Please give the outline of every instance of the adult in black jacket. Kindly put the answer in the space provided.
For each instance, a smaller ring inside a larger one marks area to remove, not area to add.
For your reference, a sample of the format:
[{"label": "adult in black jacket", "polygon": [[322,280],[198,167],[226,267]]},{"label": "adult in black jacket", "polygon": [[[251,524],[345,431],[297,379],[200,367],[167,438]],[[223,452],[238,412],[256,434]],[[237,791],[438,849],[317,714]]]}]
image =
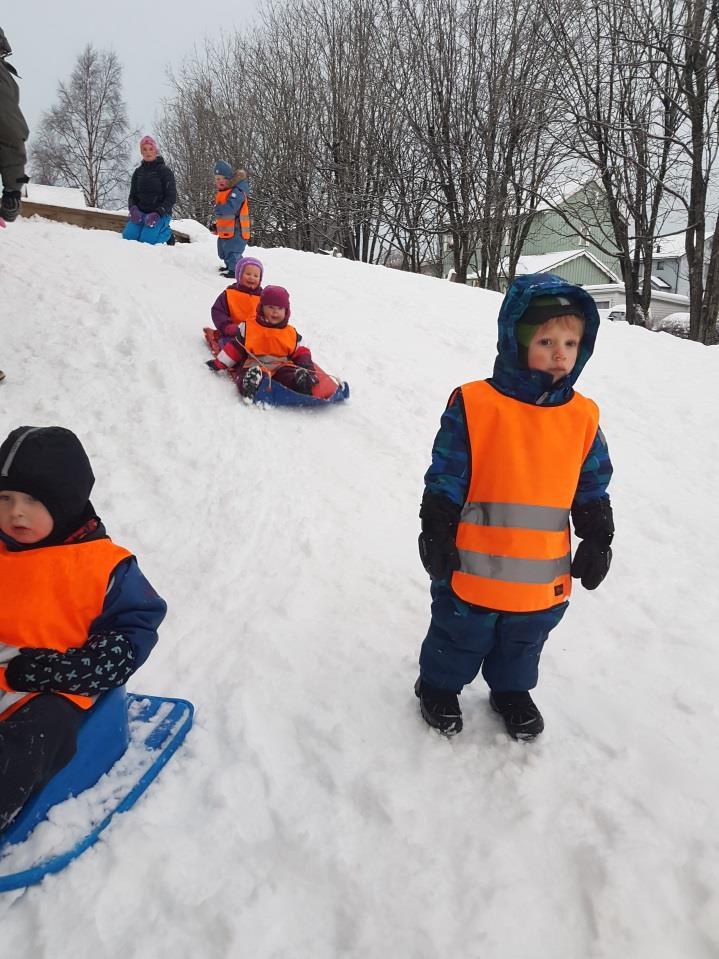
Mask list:
[{"label": "adult in black jacket", "polygon": [[29,131],[19,105],[19,90],[15,79],[18,71],[5,59],[13,53],[2,29],[0,29],[0,171],[3,186],[2,197],[0,201],[0,217],[9,222],[14,221],[20,211],[21,187],[27,180],[25,173],[26,154],[25,144]]},{"label": "adult in black jacket", "polygon": [[174,244],[174,239],[170,226],[172,209],[176,201],[176,189],[174,175],[159,154],[156,141],[151,136],[144,136],[140,142],[142,162],[133,172],[128,203],[129,211],[129,220],[123,232],[123,238],[154,244],[163,243]]}]

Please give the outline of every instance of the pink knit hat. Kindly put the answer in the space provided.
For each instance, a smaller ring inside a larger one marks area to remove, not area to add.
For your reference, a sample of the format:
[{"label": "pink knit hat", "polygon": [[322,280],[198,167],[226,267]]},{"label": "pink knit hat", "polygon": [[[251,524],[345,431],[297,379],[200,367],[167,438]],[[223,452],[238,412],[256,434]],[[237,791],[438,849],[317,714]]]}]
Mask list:
[{"label": "pink knit hat", "polygon": [[266,286],[261,295],[257,310],[257,319],[262,325],[264,322],[262,311],[264,305],[270,305],[279,307],[285,309],[285,316],[283,321],[279,326],[285,326],[291,314],[289,293],[284,287],[270,285],[272,286]]},{"label": "pink knit hat", "polygon": [[149,135],[146,135],[141,138],[139,146],[141,147],[144,145],[151,145],[157,152],[158,148],[157,143],[154,138]]}]

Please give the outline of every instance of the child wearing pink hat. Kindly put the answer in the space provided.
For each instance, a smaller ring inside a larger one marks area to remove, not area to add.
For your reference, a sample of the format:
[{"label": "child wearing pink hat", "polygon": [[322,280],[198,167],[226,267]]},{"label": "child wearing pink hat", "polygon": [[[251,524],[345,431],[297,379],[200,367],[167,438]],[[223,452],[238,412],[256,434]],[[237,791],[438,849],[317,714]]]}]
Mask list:
[{"label": "child wearing pink hat", "polygon": [[258,389],[263,373],[267,373],[278,383],[296,392],[309,395],[318,381],[310,350],[301,344],[301,335],[288,321],[291,314],[289,293],[284,287],[268,286],[261,293],[255,318],[239,323],[236,336],[225,345],[216,358],[207,362],[207,366],[214,372],[233,368],[241,363],[245,371],[238,384],[244,396],[252,398]]},{"label": "child wearing pink hat", "polygon": [[257,309],[262,292],[263,264],[259,259],[250,256],[239,259],[234,270],[236,281],[218,296],[211,310],[212,321],[219,334],[218,343],[223,348],[228,341],[237,335],[239,323],[256,318]]},{"label": "child wearing pink hat", "polygon": [[129,220],[123,232],[123,238],[151,244],[174,244],[174,238],[170,226],[172,209],[176,201],[176,188],[174,174],[159,154],[156,141],[150,135],[144,135],[140,141],[141,163],[133,172],[128,202],[129,212]]}]

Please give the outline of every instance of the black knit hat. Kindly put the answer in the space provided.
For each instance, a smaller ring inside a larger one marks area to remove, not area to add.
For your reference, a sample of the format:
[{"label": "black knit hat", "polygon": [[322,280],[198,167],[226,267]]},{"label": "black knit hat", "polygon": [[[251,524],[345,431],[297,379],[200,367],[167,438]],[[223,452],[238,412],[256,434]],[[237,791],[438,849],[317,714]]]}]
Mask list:
[{"label": "black knit hat", "polygon": [[36,427],[22,426],[12,431],[0,447],[0,490],[13,490],[31,495],[46,507],[54,521],[53,531],[43,543],[47,545],[61,542],[82,525],[91,509],[88,499],[94,483],[94,476],[88,457],[77,436],[69,430],[61,427]]},{"label": "black knit hat", "polygon": [[584,319],[584,314],[579,306],[567,297],[556,295],[540,295],[533,298],[524,312],[517,321],[523,325],[539,326],[551,319],[558,316],[571,315]]}]

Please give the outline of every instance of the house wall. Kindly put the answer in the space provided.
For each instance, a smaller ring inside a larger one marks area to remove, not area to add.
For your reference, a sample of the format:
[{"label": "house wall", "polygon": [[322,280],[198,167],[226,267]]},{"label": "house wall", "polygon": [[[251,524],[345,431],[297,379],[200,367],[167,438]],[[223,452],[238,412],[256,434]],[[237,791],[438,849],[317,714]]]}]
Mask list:
[{"label": "house wall", "polygon": [[618,260],[616,256],[609,255],[600,249],[597,243],[608,243],[607,236],[611,236],[611,224],[602,191],[593,185],[589,184],[567,199],[562,205],[571,220],[587,224],[589,228],[586,232],[596,242],[585,241],[578,231],[567,223],[560,214],[552,210],[539,211],[535,216],[522,250],[523,255],[541,254],[574,249],[585,249],[619,275],[620,271]]}]

